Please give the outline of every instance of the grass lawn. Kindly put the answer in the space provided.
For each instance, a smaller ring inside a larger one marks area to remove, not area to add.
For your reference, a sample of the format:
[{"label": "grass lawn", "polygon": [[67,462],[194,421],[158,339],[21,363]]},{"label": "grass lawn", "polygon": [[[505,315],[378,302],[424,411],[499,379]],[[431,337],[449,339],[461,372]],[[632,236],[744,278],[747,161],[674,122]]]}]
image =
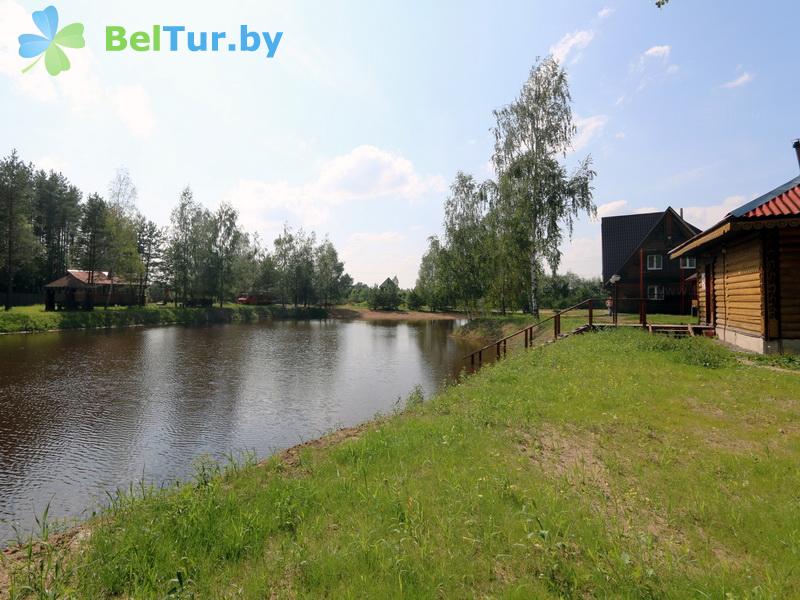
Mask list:
[{"label": "grass lawn", "polygon": [[40,581],[59,559],[61,571],[43,587],[84,597],[316,598],[321,596],[391,598],[495,597],[512,598],[786,598],[800,595],[800,375],[739,364],[733,354],[707,339],[651,336],[639,331],[619,330],[571,337],[553,345],[513,354],[424,403],[412,402],[406,412],[374,422],[347,439],[305,448],[270,460],[263,466],[239,466],[215,475],[202,467],[195,482],[140,498],[119,497],[104,517],[90,524],[91,536],[65,557],[53,551],[17,572],[15,585]]},{"label": "grass lawn", "polygon": [[[458,329],[455,335],[464,338],[489,343],[522,329],[537,322],[531,315],[520,313],[508,313],[483,316],[472,319]],[[588,323],[589,311],[581,309],[567,312],[561,318],[561,333],[567,333],[580,326]],[[647,314],[647,322],[661,324],[683,324],[696,323],[698,318],[687,315],[655,314]],[[593,309],[593,322],[600,323],[612,323],[612,318],[605,309]],[[553,335],[553,324],[552,319],[542,324],[536,333],[538,339]],[[621,324],[639,324],[639,315],[631,313],[620,313],[617,320]],[[540,313],[540,322],[554,316],[555,311],[551,309],[542,309]]]}]

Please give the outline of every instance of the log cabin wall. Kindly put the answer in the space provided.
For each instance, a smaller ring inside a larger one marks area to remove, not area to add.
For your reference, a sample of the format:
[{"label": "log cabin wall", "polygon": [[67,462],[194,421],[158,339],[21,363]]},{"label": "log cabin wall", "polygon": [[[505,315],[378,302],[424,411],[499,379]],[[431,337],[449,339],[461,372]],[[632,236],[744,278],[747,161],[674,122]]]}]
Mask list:
[{"label": "log cabin wall", "polygon": [[780,289],[781,337],[785,339],[800,339],[800,228],[792,227],[779,230],[779,245],[780,253],[779,257]]},{"label": "log cabin wall", "polygon": [[739,330],[752,335],[764,336],[763,276],[762,269],[762,241],[760,236],[752,235],[746,239],[728,246],[717,255],[714,266],[714,300],[716,323],[718,328]]},{"label": "log cabin wall", "polygon": [[709,259],[697,258],[696,263],[697,285],[698,316],[700,324],[711,324],[707,318],[706,307],[706,279],[705,274],[707,265],[713,264],[713,260]]}]

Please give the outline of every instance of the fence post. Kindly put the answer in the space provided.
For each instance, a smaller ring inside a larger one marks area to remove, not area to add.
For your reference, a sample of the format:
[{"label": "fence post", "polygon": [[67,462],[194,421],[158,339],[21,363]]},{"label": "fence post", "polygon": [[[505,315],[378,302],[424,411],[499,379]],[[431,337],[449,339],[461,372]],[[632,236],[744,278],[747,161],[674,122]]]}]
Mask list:
[{"label": "fence post", "polygon": [[560,313],[556,313],[554,319],[554,340],[558,340],[558,339],[560,332]]},{"label": "fence post", "polygon": [[478,351],[478,363],[479,367],[482,366],[482,349]]},{"label": "fence post", "polygon": [[591,300],[588,301],[589,304],[588,309],[589,323],[589,327],[592,328],[593,322],[593,308],[592,304],[593,304]]},{"label": "fence post", "polygon": [[497,342],[495,346],[496,346],[496,359],[500,360],[500,342]]},{"label": "fence post", "polygon": [[505,357],[507,353],[507,340],[504,339],[503,342],[503,356]]}]

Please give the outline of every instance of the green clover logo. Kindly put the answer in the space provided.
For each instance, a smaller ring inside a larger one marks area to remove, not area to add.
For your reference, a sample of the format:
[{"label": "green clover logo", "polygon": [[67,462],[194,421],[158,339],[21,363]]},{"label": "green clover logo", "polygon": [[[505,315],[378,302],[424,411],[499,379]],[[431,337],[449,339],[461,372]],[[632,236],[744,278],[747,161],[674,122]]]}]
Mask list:
[{"label": "green clover logo", "polygon": [[35,24],[43,35],[25,34],[19,36],[19,54],[24,58],[39,57],[21,72],[27,73],[39,62],[44,52],[46,71],[53,76],[70,69],[70,61],[61,47],[74,48],[82,48],[86,45],[83,37],[84,27],[82,23],[73,23],[58,31],[58,12],[54,6],[49,6],[43,10],[33,12],[32,17]]}]

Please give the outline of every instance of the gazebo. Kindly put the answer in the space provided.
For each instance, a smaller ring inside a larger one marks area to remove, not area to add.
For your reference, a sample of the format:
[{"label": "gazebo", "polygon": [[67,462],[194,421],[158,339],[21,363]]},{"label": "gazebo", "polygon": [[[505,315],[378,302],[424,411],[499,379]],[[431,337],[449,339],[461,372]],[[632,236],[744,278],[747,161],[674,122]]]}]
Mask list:
[{"label": "gazebo", "polygon": [[129,305],[136,304],[136,294],[128,282],[105,271],[88,271],[71,269],[62,277],[45,285],[45,311],[85,309],[91,310],[96,302],[111,305]]}]

